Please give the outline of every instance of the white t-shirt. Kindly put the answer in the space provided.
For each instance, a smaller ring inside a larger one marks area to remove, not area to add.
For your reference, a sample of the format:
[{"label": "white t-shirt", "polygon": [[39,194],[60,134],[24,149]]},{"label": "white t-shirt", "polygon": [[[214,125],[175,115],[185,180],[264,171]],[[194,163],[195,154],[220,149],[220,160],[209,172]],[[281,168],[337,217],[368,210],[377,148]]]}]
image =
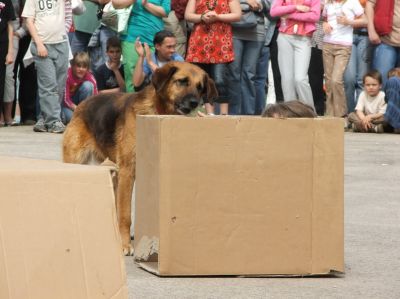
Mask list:
[{"label": "white t-shirt", "polygon": [[324,35],[323,41],[328,43],[342,45],[347,46],[351,46],[353,41],[353,27],[349,25],[342,25],[337,23],[337,16],[346,16],[346,19],[353,20],[357,17],[361,16],[364,12],[363,8],[359,2],[359,0],[345,0],[347,1],[338,2],[334,1],[331,3],[326,3],[324,7],[323,16],[327,17],[327,21],[332,28],[332,33]]},{"label": "white t-shirt", "polygon": [[34,24],[40,38],[44,44],[50,44],[59,43],[67,40],[67,36],[65,26],[65,0],[26,0],[26,2],[22,13],[22,17],[30,17],[34,18]]},{"label": "white t-shirt", "polygon": [[386,110],[387,105],[385,101],[385,92],[381,91],[374,97],[369,96],[365,91],[362,91],[362,92],[359,97],[355,110],[361,111],[366,115],[379,113],[383,114],[387,111]]}]

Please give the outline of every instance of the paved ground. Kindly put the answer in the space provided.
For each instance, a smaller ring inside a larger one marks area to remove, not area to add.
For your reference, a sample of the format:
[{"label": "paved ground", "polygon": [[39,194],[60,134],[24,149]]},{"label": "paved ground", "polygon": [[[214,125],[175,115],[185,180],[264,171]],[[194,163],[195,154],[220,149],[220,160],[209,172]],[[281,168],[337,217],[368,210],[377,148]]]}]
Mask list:
[{"label": "paved ground", "polygon": [[[126,258],[130,298],[186,298],[190,299],[201,298],[345,298],[400,298],[400,135],[382,134],[363,134],[345,133],[345,249],[346,275],[341,278],[219,278],[159,278],[141,270],[134,265],[132,258]],[[0,128],[0,154],[4,155],[48,159],[60,159],[61,149],[60,144],[62,136],[44,133],[32,133],[32,127],[16,127],[12,128]]]}]

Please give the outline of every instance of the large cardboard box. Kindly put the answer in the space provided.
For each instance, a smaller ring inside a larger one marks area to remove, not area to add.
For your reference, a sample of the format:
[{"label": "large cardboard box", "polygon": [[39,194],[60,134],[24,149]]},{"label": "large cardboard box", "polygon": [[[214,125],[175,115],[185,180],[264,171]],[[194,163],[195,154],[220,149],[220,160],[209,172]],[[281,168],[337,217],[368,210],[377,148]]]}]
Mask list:
[{"label": "large cardboard box", "polygon": [[106,167],[65,164],[55,161],[46,161],[5,157],[0,157],[0,298],[4,299],[87,298],[127,298],[126,274],[116,216],[113,189],[110,172]]},{"label": "large cardboard box", "polygon": [[326,274],[344,271],[344,255],[343,166],[344,161],[343,122],[339,119],[269,119],[258,117],[220,117],[192,118],[172,116],[138,116],[137,131],[137,169],[135,235],[136,247],[135,258],[143,268],[160,275],[168,276],[183,275],[303,275]]}]

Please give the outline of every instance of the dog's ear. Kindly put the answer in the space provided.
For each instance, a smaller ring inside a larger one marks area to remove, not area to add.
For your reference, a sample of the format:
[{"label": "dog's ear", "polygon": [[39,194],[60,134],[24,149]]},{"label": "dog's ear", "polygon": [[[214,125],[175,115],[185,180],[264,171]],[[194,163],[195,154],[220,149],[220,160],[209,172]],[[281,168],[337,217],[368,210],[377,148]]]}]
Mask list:
[{"label": "dog's ear", "polygon": [[166,65],[160,68],[159,68],[153,73],[152,78],[152,83],[155,88],[157,93],[161,91],[166,85],[178,69],[176,66],[172,66]]},{"label": "dog's ear", "polygon": [[209,74],[205,74],[203,79],[204,87],[204,95],[206,102],[208,102],[212,104],[214,101],[218,97],[218,93],[214,80],[211,79],[208,75]]}]

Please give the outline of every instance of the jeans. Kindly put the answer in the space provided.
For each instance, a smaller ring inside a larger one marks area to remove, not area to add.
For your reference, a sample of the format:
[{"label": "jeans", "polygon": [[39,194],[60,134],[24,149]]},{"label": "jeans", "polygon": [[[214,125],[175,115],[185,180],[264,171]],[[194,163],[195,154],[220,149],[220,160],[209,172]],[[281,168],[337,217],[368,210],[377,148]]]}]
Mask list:
[{"label": "jeans", "polygon": [[266,89],[265,89],[268,77],[269,54],[269,50],[270,50],[268,46],[263,46],[261,52],[258,62],[257,67],[255,81],[256,96],[255,105],[255,115],[261,115],[265,108],[266,102]]},{"label": "jeans", "polygon": [[71,43],[71,48],[72,54],[74,54],[78,52],[87,52],[88,50],[88,45],[92,34],[79,31],[75,31],[72,36]]},{"label": "jeans", "polygon": [[[90,96],[93,95],[94,90],[94,86],[92,82],[88,81],[84,81],[79,88],[72,97],[72,102],[76,105],[77,105]],[[69,123],[71,119],[74,111],[64,106],[62,108],[62,116],[64,124],[68,124]]]},{"label": "jeans", "polygon": [[395,67],[400,66],[400,47],[396,47],[381,43],[375,49],[373,59],[373,69],[377,70],[381,73],[383,81],[383,87],[387,80],[387,75],[388,71]]},{"label": "jeans", "polygon": [[38,93],[41,112],[39,118],[43,119],[46,126],[49,127],[54,123],[61,120],[61,101],[65,86],[68,64],[68,42],[67,41],[55,44],[44,44],[48,52],[48,57],[41,57],[37,56],[37,49],[35,43],[32,43],[31,50],[37,71]]},{"label": "jeans", "polygon": [[228,88],[230,96],[229,110],[229,114],[238,115],[255,115],[256,97],[255,83],[256,73],[256,69],[261,50],[264,44],[264,41],[250,41],[233,38],[233,42],[235,55],[235,60],[228,65],[227,79],[228,83]]},{"label": "jeans", "polygon": [[344,74],[344,83],[345,91],[347,102],[348,113],[354,112],[358,98],[364,87],[363,84],[363,77],[368,71],[370,66],[371,58],[370,51],[369,40],[368,36],[353,34],[353,42],[352,49],[349,62],[347,66],[346,70]]},{"label": "jeans", "polygon": [[[214,82],[218,92],[218,98],[214,100],[217,103],[229,103],[229,96],[228,92],[226,88],[225,73],[226,75],[226,65],[228,65],[223,63],[219,64],[204,64],[206,63],[199,64],[195,63],[206,72]],[[205,102],[208,102],[208,99],[205,99]]]},{"label": "jeans", "polygon": [[312,91],[315,110],[318,115],[323,116],[325,111],[325,92],[323,87],[324,83],[324,70],[323,65],[322,50],[312,46],[311,51],[311,56],[309,68],[308,73],[310,86]]},{"label": "jeans", "polygon": [[308,71],[311,55],[311,41],[310,37],[297,35],[292,35],[280,33],[277,40],[278,44],[278,61],[281,75],[283,92],[285,101],[299,100],[314,108],[313,97],[308,77]]}]

